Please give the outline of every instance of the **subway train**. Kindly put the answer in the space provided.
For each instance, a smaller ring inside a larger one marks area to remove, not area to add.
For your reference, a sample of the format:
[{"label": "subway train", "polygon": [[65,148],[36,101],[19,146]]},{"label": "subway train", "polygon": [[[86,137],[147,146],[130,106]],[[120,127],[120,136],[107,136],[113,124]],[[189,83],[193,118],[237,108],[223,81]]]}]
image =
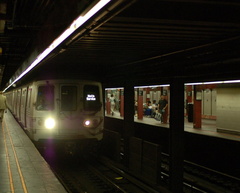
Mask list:
[{"label": "subway train", "polygon": [[25,85],[21,87],[15,88],[5,93],[4,93],[7,99],[8,108],[19,123],[24,129],[31,139],[33,141],[37,144],[44,144],[48,141],[54,141],[58,143],[75,143],[85,145],[94,143],[102,140],[103,136],[104,119],[103,108],[103,100],[101,83],[93,81],[83,80],[38,80]]}]

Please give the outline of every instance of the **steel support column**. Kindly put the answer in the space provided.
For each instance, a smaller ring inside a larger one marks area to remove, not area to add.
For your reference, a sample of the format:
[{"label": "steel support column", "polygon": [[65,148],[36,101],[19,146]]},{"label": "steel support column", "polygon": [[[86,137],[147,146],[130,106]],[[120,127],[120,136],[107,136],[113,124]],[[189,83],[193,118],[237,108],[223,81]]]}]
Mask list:
[{"label": "steel support column", "polygon": [[129,160],[129,141],[130,137],[134,136],[134,86],[132,83],[132,81],[128,81],[125,86],[124,89],[124,163],[127,167],[128,166]]},{"label": "steel support column", "polygon": [[170,138],[169,143],[170,151],[170,188],[171,192],[176,193],[182,193],[183,191],[183,170],[184,148],[184,82],[180,79],[174,79],[171,84],[170,87]]}]

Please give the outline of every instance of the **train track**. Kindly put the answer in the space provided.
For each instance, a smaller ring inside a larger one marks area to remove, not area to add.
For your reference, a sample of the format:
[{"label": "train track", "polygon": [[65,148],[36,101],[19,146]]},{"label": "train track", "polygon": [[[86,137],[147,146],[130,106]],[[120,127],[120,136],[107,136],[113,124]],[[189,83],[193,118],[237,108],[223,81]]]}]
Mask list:
[{"label": "train track", "polygon": [[[54,160],[46,158],[46,159],[66,189],[70,193],[154,193],[161,192],[159,188],[152,187],[135,176],[120,169],[115,163],[110,160],[105,158],[88,156],[84,157],[79,155],[75,157],[61,155]],[[240,179],[233,177],[187,161],[184,161],[184,193],[217,193],[221,192],[232,193],[240,193]],[[161,179],[163,186],[167,188],[169,181],[169,158],[167,154],[162,154],[161,171]]]},{"label": "train track", "polygon": [[142,182],[131,176],[126,173],[115,166],[100,162],[96,157],[67,157],[56,158],[58,159],[57,164],[55,161],[54,163],[50,161],[49,163],[52,169],[64,186],[69,193],[157,193],[157,191],[148,186]]},{"label": "train track", "polygon": [[[188,161],[184,161],[184,192],[189,193],[187,192],[196,193],[223,193],[221,192],[230,193],[240,193],[240,179],[220,172],[211,169]],[[162,154],[162,162],[161,166],[162,170],[162,178],[166,184],[169,178],[169,155],[165,154]]]}]

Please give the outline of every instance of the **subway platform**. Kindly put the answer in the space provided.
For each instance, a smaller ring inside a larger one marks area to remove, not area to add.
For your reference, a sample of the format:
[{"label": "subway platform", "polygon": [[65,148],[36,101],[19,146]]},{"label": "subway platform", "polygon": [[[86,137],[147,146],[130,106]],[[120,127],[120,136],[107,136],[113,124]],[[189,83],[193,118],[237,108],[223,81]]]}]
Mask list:
[{"label": "subway platform", "polygon": [[19,125],[15,120],[11,113],[8,111],[5,115],[0,127],[1,128],[0,137],[0,193],[65,193],[67,192],[56,176],[54,174],[48,164],[37,150],[32,142],[25,133]]},{"label": "subway platform", "polygon": [[[197,129],[193,127],[193,123],[188,121],[186,117],[184,120],[184,131],[187,132],[210,136],[215,137],[231,140],[238,141],[240,141],[240,135],[238,135],[230,133],[219,132],[217,131],[216,120],[204,119],[202,119],[202,127],[201,129]],[[168,128],[170,127],[169,123],[161,123],[155,119],[144,115],[142,120],[137,119],[137,116],[135,116],[134,119],[135,122],[144,124],[148,124],[154,126],[159,126],[163,127]],[[114,115],[108,115],[105,111],[105,116],[108,117],[119,119],[123,119],[118,111],[114,111]]]}]

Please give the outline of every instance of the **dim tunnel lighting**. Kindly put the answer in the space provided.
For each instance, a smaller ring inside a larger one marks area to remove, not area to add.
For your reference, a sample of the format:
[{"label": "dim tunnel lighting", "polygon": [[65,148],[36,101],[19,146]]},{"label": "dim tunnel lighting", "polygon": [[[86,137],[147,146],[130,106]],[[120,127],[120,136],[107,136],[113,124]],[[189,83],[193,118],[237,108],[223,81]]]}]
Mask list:
[{"label": "dim tunnel lighting", "polygon": [[36,66],[46,57],[58,46],[68,37],[74,32],[88,20],[93,16],[111,1],[112,0],[101,0],[93,6],[84,16],[80,16],[75,20],[72,23],[69,28],[66,29],[58,38],[54,40],[50,46],[39,55],[38,56],[29,66],[26,70],[21,73],[10,85],[6,87],[3,91],[4,92],[24,76]]}]

